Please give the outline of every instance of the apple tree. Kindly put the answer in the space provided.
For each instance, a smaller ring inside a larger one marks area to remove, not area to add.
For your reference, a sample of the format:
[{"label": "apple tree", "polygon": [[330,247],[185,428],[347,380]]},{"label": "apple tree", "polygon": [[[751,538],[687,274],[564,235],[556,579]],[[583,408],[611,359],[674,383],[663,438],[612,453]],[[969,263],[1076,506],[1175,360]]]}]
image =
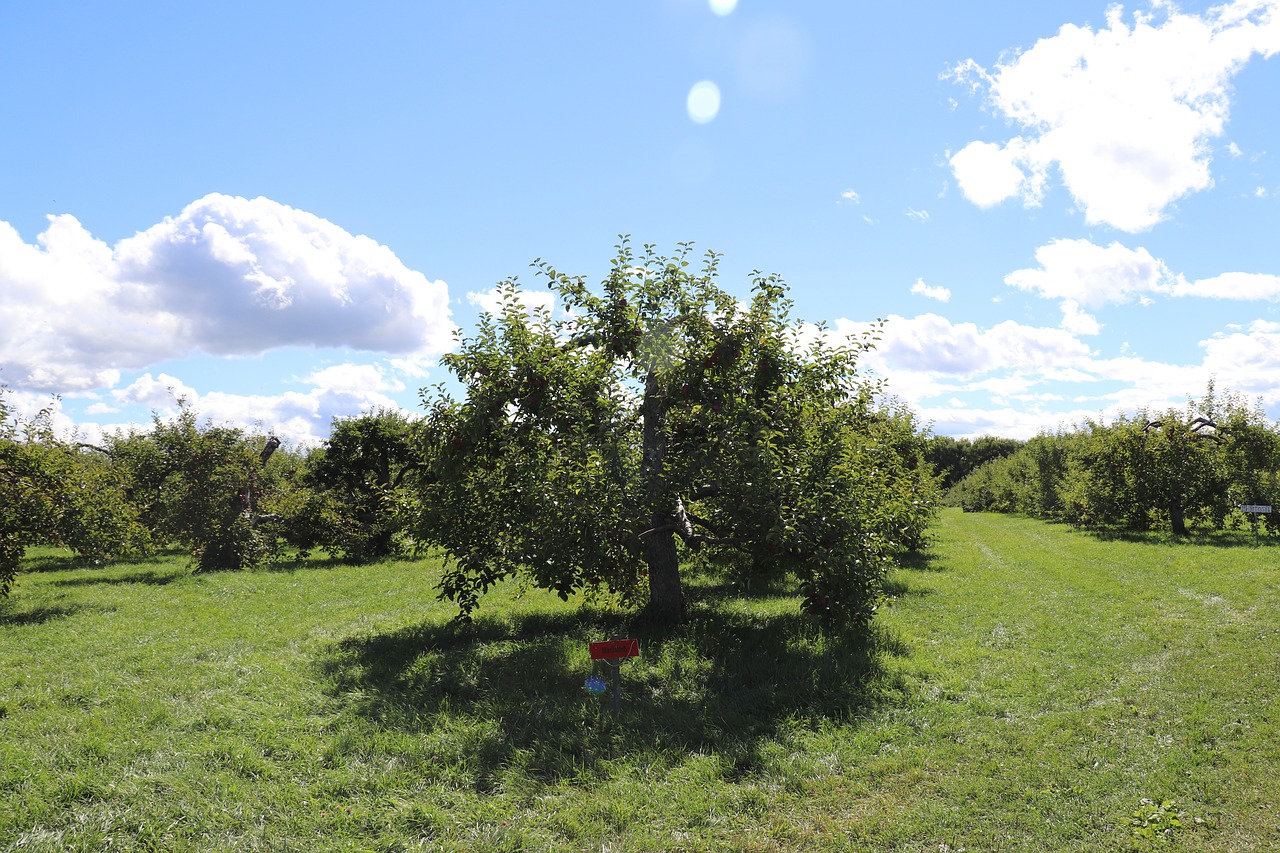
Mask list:
[{"label": "apple tree", "polygon": [[539,260],[533,264],[558,301],[560,312],[529,308],[516,279],[501,284],[502,310],[482,317],[475,333],[444,359],[463,390],[458,399],[441,387],[423,390],[427,411],[422,433],[424,468],[415,478],[421,502],[415,538],[443,549],[449,560],[440,591],[468,617],[491,585],[518,572],[563,596],[603,584],[644,603],[644,617],[658,623],[679,622],[687,615],[681,568],[693,558],[712,571],[747,571],[798,580],[808,613],[864,627],[874,610],[884,572],[904,550],[923,547],[935,505],[936,483],[923,459],[926,439],[905,407],[884,401],[881,385],[858,375],[858,358],[874,346],[878,325],[864,336],[833,345],[826,330],[791,320],[787,286],[776,276],[753,273],[751,301],[743,303],[717,285],[718,256],[708,252],[700,269],[692,268],[688,243],[670,258],[647,246],[638,254],[625,239],[598,289]]},{"label": "apple tree", "polygon": [[354,417],[335,419],[328,440],[307,455],[304,473],[292,494],[284,501],[284,534],[292,543],[305,551],[320,546],[352,563],[363,563],[405,553],[408,544],[404,535],[405,515],[399,508],[409,499],[403,480],[418,466],[413,436],[417,421],[394,409],[381,409]]},{"label": "apple tree", "polygon": [[281,442],[273,437],[247,436],[241,428],[203,423],[185,401],[180,401],[179,413],[168,421],[154,414],[151,429],[117,433],[109,438],[104,451],[126,480],[125,494],[157,546],[176,542],[190,550],[199,571],[239,569],[259,565],[274,556],[279,549],[278,532],[262,522],[273,514],[266,511],[284,485],[267,464]]},{"label": "apple tree", "polygon": [[28,545],[54,545],[69,548],[82,558],[97,562],[145,550],[146,537],[132,506],[125,500],[123,479],[98,449],[79,443],[59,439],[52,428],[52,406],[29,419],[18,417],[8,402],[6,389],[0,386],[0,597],[9,592]]}]

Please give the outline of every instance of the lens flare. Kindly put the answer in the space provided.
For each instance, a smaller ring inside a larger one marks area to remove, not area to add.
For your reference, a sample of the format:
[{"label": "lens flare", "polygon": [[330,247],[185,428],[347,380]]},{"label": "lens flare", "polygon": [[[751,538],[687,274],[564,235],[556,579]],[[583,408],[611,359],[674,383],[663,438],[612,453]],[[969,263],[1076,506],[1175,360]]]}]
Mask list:
[{"label": "lens flare", "polygon": [[712,12],[719,16],[727,16],[733,12],[737,4],[737,0],[709,0],[709,5]]},{"label": "lens flare", "polygon": [[713,120],[717,115],[720,108],[721,100],[720,90],[713,81],[703,80],[694,84],[688,93],[686,106],[689,116],[695,123],[704,124]]}]

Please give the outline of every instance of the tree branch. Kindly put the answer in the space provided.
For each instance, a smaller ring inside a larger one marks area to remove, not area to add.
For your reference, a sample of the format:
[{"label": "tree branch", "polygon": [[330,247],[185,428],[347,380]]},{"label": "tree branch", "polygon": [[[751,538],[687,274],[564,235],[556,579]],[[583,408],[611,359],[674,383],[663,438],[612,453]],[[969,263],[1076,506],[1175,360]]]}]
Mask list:
[{"label": "tree branch", "polygon": [[108,456],[112,456],[111,451],[105,448],[84,442],[76,442],[73,447],[87,449],[102,453]]},{"label": "tree branch", "polygon": [[651,528],[640,533],[637,538],[642,540],[651,535],[668,532],[673,532],[677,530],[677,527],[674,523]]},{"label": "tree branch", "polygon": [[[738,540],[728,537],[721,537],[710,523],[690,513],[686,510],[682,499],[677,498],[676,505],[676,522],[672,527],[679,534],[686,544],[696,549],[704,544],[717,545],[736,545]],[[714,536],[695,532],[693,527],[695,523],[711,531]]]},{"label": "tree branch", "polygon": [[688,519],[693,523],[709,530],[713,533],[719,535],[717,528],[710,522],[691,512],[686,512]]}]

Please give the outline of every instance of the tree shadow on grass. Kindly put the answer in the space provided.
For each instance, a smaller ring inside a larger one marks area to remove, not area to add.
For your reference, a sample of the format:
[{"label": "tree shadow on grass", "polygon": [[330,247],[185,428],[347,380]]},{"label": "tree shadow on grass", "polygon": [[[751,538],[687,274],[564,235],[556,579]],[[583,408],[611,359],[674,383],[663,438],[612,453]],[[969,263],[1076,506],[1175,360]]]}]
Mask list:
[{"label": "tree shadow on grass", "polygon": [[912,572],[931,573],[940,573],[948,570],[943,560],[933,552],[910,552],[898,558],[898,569],[882,580],[882,592],[887,599],[897,599],[909,597],[922,597],[932,595],[936,592],[932,588],[910,582]]},{"label": "tree shadow on grass", "polygon": [[700,607],[690,622],[663,635],[644,628],[628,633],[640,641],[641,656],[621,665],[621,716],[612,721],[612,696],[594,697],[584,690],[584,678],[595,673],[612,682],[612,670],[587,658],[587,643],[616,635],[608,617],[591,609],[480,618],[470,626],[430,622],[382,634],[349,638],[333,646],[320,663],[333,693],[347,709],[377,726],[408,730],[442,760],[466,765],[466,775],[483,790],[513,767],[542,780],[596,778],[609,770],[602,764],[620,756],[642,756],[647,766],[670,766],[692,752],[716,752],[730,763],[730,775],[748,775],[765,761],[766,749],[786,727],[822,720],[845,720],[862,716],[894,690],[879,679],[878,655],[906,653],[891,637],[874,634],[870,645],[847,635],[824,633],[802,613],[758,615],[744,608]]},{"label": "tree shadow on grass", "polygon": [[898,556],[899,567],[906,570],[928,572],[939,572],[946,571],[947,567],[942,559],[934,550],[919,550],[906,552]]},{"label": "tree shadow on grass", "polygon": [[899,578],[886,578],[882,584],[882,590],[886,599],[898,599],[912,597],[925,597],[935,594],[934,590],[927,587],[909,584],[907,580]]},{"label": "tree shadow on grass", "polygon": [[1280,545],[1280,538],[1264,532],[1259,536],[1247,530],[1221,530],[1192,529],[1186,534],[1180,536],[1166,530],[1137,531],[1120,529],[1082,529],[1072,528],[1073,532],[1104,542],[1121,542],[1144,545],[1166,546],[1170,545],[1203,547],[1224,549],[1251,548]]},{"label": "tree shadow on grass", "polygon": [[35,607],[28,610],[10,611],[4,608],[0,608],[0,626],[15,626],[38,625],[58,619],[72,616],[86,608],[79,606],[46,605]]},{"label": "tree shadow on grass", "polygon": [[258,570],[266,572],[288,574],[303,570],[322,569],[338,569],[349,568],[356,564],[331,555],[293,555],[272,561],[263,566]]},{"label": "tree shadow on grass", "polygon": [[113,576],[92,575],[49,581],[50,586],[65,587],[74,587],[104,585],[127,585],[134,584],[159,586],[168,584],[188,575],[185,571],[168,571],[144,570],[123,575]]},{"label": "tree shadow on grass", "polygon": [[23,572],[37,573],[80,570],[102,570],[121,565],[152,565],[169,562],[176,556],[185,556],[186,552],[179,548],[167,548],[146,556],[129,556],[106,562],[97,562],[90,558],[61,550],[54,553],[41,553],[25,556],[19,569]]}]

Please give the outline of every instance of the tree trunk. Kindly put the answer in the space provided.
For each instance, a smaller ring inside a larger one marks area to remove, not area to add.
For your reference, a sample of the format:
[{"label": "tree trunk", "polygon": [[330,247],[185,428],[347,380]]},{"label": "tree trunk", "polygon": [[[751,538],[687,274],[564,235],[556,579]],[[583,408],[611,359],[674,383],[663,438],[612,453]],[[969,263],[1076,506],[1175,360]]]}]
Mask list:
[{"label": "tree trunk", "polygon": [[1176,499],[1170,502],[1169,511],[1171,521],[1172,531],[1175,535],[1182,536],[1187,535],[1187,531],[1184,514],[1184,509],[1181,501]]},{"label": "tree trunk", "polygon": [[668,532],[649,535],[644,542],[644,551],[649,573],[650,599],[645,614],[649,621],[664,624],[675,624],[683,621],[685,616],[685,604],[680,577],[675,534]]},{"label": "tree trunk", "polygon": [[649,621],[667,624],[679,623],[685,619],[685,605],[680,576],[675,535],[670,529],[674,521],[674,506],[665,478],[665,424],[666,404],[656,372],[650,371],[646,377],[644,398],[642,404],[643,430],[643,452],[642,473],[650,509],[651,530],[668,529],[648,534],[642,542],[649,573],[650,597],[645,616]]}]

